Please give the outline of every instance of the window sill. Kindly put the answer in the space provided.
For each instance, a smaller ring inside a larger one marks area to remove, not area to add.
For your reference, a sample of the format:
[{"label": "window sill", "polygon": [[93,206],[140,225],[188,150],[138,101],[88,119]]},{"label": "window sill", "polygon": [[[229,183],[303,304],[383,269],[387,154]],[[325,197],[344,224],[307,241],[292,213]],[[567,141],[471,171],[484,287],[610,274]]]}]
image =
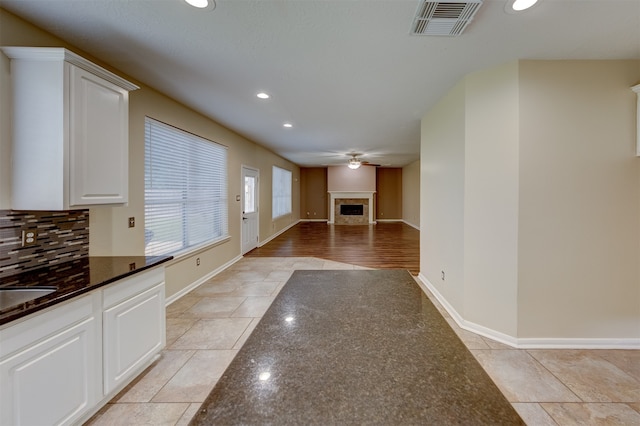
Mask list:
[{"label": "window sill", "polygon": [[192,247],[182,252],[173,255],[173,259],[166,264],[170,265],[178,263],[188,258],[201,253],[215,247],[226,243],[231,240],[231,235],[226,237],[215,241]]},{"label": "window sill", "polygon": [[290,217],[292,216],[292,212],[290,212],[276,217],[272,217],[272,221],[274,221],[288,217]]}]

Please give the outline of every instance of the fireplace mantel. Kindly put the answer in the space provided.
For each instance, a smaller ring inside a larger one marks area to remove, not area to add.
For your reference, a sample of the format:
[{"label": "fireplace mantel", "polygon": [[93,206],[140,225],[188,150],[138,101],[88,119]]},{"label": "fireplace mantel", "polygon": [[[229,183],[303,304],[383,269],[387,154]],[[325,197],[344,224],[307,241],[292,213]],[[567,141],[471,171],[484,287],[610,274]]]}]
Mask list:
[{"label": "fireplace mantel", "polygon": [[330,196],[329,209],[329,219],[328,224],[335,224],[335,199],[369,199],[368,220],[369,224],[377,224],[374,220],[374,197],[375,191],[328,191]]}]

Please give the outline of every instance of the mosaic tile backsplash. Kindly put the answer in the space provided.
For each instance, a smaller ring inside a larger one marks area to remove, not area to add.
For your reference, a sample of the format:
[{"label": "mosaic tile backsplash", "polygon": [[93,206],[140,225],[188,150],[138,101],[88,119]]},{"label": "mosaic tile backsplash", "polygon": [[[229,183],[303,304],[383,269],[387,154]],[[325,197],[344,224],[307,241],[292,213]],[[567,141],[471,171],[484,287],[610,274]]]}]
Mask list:
[{"label": "mosaic tile backsplash", "polygon": [[[8,210],[0,210],[0,278],[47,266],[85,257],[89,255],[89,210],[59,211],[55,212],[35,211],[28,212]],[[23,245],[23,231],[34,231],[38,234],[32,244]]]}]

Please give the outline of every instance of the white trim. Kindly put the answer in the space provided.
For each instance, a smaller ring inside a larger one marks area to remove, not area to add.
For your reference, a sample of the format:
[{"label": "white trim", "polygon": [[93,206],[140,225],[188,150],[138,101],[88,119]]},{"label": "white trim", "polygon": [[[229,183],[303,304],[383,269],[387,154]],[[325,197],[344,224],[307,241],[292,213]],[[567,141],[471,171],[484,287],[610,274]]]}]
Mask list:
[{"label": "white trim", "polygon": [[518,348],[527,349],[628,349],[640,349],[640,338],[520,338],[518,341]]},{"label": "white trim", "polygon": [[329,220],[327,219],[300,219],[299,223],[300,222],[326,222]]},{"label": "white trim", "polygon": [[260,242],[259,241],[258,247],[261,247],[277,237],[278,236],[285,232],[300,222],[300,220],[290,224],[289,225],[278,232],[272,235],[265,240]]},{"label": "white trim", "polygon": [[136,85],[76,54],[68,49],[55,47],[25,47],[7,46],[1,48],[6,56],[12,59],[48,61],[64,61],[72,64],[102,78],[116,85],[129,91],[133,91],[140,88]]},{"label": "white trim", "polygon": [[208,250],[214,247],[221,245],[230,241],[231,237],[228,235],[223,238],[213,241],[206,242],[199,245],[186,248],[178,252],[170,255],[174,258],[165,264],[168,266],[180,262],[189,257],[191,257]]},{"label": "white trim", "polygon": [[466,320],[446,300],[421,272],[418,276],[418,283],[426,294],[431,293],[449,314],[460,328],[491,339],[518,349],[640,349],[640,338],[554,338],[550,337],[546,338],[517,338]]},{"label": "white trim", "polygon": [[238,256],[207,274],[189,285],[171,296],[165,299],[165,306],[168,306],[201,285],[211,278],[223,271],[237,262],[243,258],[242,256]]},{"label": "white trim", "polygon": [[414,228],[419,231],[420,229],[421,228],[417,225],[411,223],[403,219],[402,222],[403,222],[409,226],[413,227]]},{"label": "white trim", "polygon": [[420,230],[419,226],[418,226],[407,221],[403,219],[376,219],[377,222],[398,223],[403,223],[419,231]]},{"label": "white trim", "polygon": [[496,331],[474,323],[465,320],[448,302],[429,281],[422,273],[418,273],[419,285],[431,293],[449,314],[459,327],[463,329],[513,347],[517,347],[517,339],[512,336]]}]

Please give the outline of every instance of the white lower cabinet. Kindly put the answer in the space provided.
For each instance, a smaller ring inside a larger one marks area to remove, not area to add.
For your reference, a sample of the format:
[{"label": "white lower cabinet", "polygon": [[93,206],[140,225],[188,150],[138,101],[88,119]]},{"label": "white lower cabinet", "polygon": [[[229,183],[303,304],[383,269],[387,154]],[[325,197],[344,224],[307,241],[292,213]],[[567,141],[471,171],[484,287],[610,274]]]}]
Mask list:
[{"label": "white lower cabinet", "polygon": [[164,268],[154,268],[125,279],[68,302],[60,304],[0,329],[0,426],[37,425],[59,425],[76,424],[86,420],[152,362],[165,344]]},{"label": "white lower cabinet", "polygon": [[132,374],[147,365],[166,344],[164,304],[164,284],[162,275],[150,273],[135,282],[123,282],[105,290],[103,302],[104,307],[103,320],[104,393],[108,394],[119,387],[130,378]]},{"label": "white lower cabinet", "polygon": [[0,331],[1,350],[0,371],[0,425],[53,425],[74,423],[95,406],[101,398],[101,359],[98,351],[100,318],[94,310],[95,295],[89,295],[64,305],[64,312],[52,310]]}]

